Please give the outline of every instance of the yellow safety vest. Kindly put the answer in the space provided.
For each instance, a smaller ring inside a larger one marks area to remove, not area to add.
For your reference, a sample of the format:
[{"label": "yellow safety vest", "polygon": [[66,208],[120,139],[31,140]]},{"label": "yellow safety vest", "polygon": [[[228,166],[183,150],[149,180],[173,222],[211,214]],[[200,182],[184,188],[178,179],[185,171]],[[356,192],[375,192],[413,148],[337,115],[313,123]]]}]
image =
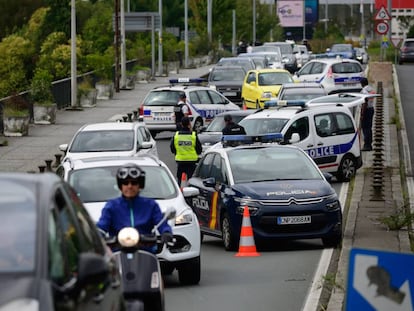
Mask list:
[{"label": "yellow safety vest", "polygon": [[198,157],[197,153],[195,149],[196,139],[196,134],[197,133],[193,132],[190,134],[181,134],[178,132],[176,132],[174,138],[174,144],[176,151],[175,160],[178,161],[197,161]]}]

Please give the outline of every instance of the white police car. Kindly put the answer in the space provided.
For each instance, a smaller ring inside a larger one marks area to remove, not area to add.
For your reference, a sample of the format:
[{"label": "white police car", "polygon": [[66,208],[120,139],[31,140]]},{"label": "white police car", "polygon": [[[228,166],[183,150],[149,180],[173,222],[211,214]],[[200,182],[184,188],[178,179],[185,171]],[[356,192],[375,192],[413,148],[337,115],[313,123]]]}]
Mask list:
[{"label": "white police car", "polygon": [[140,195],[155,199],[160,206],[161,210],[165,211],[168,207],[174,207],[176,211],[176,217],[168,222],[173,230],[173,234],[176,241],[174,245],[158,249],[157,256],[164,272],[171,272],[177,269],[180,283],[184,285],[198,284],[200,280],[200,249],[201,245],[200,228],[197,218],[192,210],[185,201],[185,197],[198,195],[198,189],[186,187],[181,191],[173,175],[166,165],[155,157],[147,155],[131,157],[115,157],[88,158],[73,160],[68,159],[59,166],[56,173],[73,187],[94,221],[98,221],[103,207],[108,200],[121,195],[116,179],[116,173],[119,167],[131,163],[138,165],[146,172],[145,188],[141,191]]},{"label": "white police car", "polygon": [[191,205],[199,220],[202,233],[221,238],[226,250],[236,250],[240,239],[243,211],[246,206],[249,210],[255,240],[258,244],[284,239],[321,239],[326,247],[337,246],[342,240],[342,211],[336,192],[311,158],[301,148],[274,143],[273,134],[254,137],[239,135],[223,136],[224,143],[219,143],[208,149],[198,164],[195,172],[188,182],[190,186],[199,189],[199,194],[191,198]]},{"label": "white police car", "polygon": [[189,117],[194,130],[199,131],[203,126],[208,125],[215,115],[222,112],[236,110],[240,110],[240,107],[232,102],[220,93],[206,86],[201,85],[206,81],[201,79],[178,78],[180,79],[171,79],[169,86],[156,87],[147,94],[139,108],[139,113],[144,119],[146,125],[154,138],[157,133],[164,131],[176,131],[176,126],[174,110],[178,102],[180,93],[185,93],[187,98],[187,102],[189,109]]},{"label": "white police car", "polygon": [[[322,171],[332,173],[340,181],[347,181],[355,175],[358,168],[362,167],[362,160],[360,148],[360,137],[351,110],[347,107],[330,103],[323,104],[307,105],[302,101],[290,103],[291,105],[273,107],[272,109],[266,109],[246,117],[239,123],[245,128],[247,135],[260,135],[270,133],[282,133],[286,143],[291,143],[301,148],[307,152],[319,167]],[[359,96],[351,103],[347,103],[351,106],[357,103],[363,103],[363,96]],[[279,104],[286,104],[286,101],[279,101]],[[273,101],[269,103],[274,103],[277,101]]]},{"label": "white police car", "polygon": [[[324,57],[311,60],[304,65],[293,77],[295,81],[302,82],[316,82],[322,84],[326,90],[328,94],[343,92],[360,92],[361,88],[360,79],[365,76],[364,68],[361,65],[358,60],[348,59],[344,59],[339,57],[331,58]],[[318,57],[316,54],[314,57]]]}]

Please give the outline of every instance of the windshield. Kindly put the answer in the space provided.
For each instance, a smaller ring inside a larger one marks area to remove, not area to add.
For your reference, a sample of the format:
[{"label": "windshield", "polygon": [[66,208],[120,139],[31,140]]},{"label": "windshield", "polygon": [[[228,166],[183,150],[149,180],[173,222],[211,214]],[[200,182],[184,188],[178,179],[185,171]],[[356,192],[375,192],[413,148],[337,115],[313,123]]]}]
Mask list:
[{"label": "windshield", "polygon": [[153,91],[148,94],[144,101],[143,105],[146,106],[175,106],[177,103],[179,98],[179,94],[182,92],[176,91],[163,90],[161,91]]},{"label": "windshield", "polygon": [[245,74],[244,70],[233,69],[229,69],[227,70],[213,70],[210,75],[209,80],[210,81],[243,81]]},{"label": "windshield", "polygon": [[280,85],[286,83],[290,83],[295,82],[289,73],[279,72],[266,72],[264,73],[260,73],[258,77],[258,81],[259,85],[265,86],[268,85]]},{"label": "windshield", "polygon": [[79,132],[75,138],[70,148],[70,152],[74,153],[87,152],[97,152],[120,151],[128,151],[134,148],[134,130],[118,130],[114,131],[106,130],[104,131],[87,131]]},{"label": "windshield", "polygon": [[[81,200],[86,203],[95,202],[105,202],[113,198],[120,196],[121,194],[117,184],[116,175],[118,167],[114,166],[108,166],[106,167],[99,167],[76,170],[71,172],[68,182],[76,191]],[[177,196],[174,182],[164,167],[155,166],[141,167],[146,172],[145,187],[140,193],[141,196],[157,199],[169,199],[174,198]]]},{"label": "windshield", "polygon": [[271,133],[281,133],[283,128],[290,119],[270,118],[265,118],[263,119],[243,119],[240,123],[245,129],[247,135],[259,135]]},{"label": "windshield", "polygon": [[[225,126],[224,117],[224,115],[220,116],[215,116],[211,123],[210,123],[206,129],[206,132],[222,132],[222,130]],[[232,115],[232,118],[233,122],[238,123],[246,116]]]},{"label": "windshield", "polygon": [[0,227],[0,272],[17,272],[30,271],[34,270],[36,237],[36,198],[25,188],[14,183],[11,188],[10,183],[2,184],[0,182],[0,186],[7,195],[0,194],[0,216],[2,220],[2,224]]},{"label": "windshield", "polygon": [[351,52],[352,50],[352,46],[350,45],[333,45],[331,51],[334,52]]},{"label": "windshield", "polygon": [[228,152],[229,160],[235,183],[241,183],[280,180],[296,180],[323,179],[319,171],[312,162],[300,149],[259,147],[257,148],[239,149],[235,149]]}]

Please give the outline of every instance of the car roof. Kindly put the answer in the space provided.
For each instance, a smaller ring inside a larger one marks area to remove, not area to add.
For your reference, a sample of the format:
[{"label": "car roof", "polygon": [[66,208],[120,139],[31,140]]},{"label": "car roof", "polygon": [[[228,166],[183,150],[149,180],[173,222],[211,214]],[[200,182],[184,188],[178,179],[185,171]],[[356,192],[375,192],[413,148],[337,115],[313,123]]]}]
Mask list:
[{"label": "car roof", "polygon": [[248,73],[253,72],[255,72],[259,74],[261,73],[276,72],[282,73],[286,73],[290,74],[290,72],[285,69],[279,69],[281,68],[276,69],[272,68],[264,68],[260,69],[257,69],[249,70]]},{"label": "car roof", "polygon": [[246,110],[236,110],[224,112],[220,113],[215,115],[215,117],[218,117],[226,115],[237,116],[246,116],[256,112],[256,110],[254,109],[248,109]]},{"label": "car roof", "polygon": [[303,149],[297,146],[293,145],[282,145],[275,143],[268,143],[258,144],[255,143],[251,144],[243,144],[236,146],[231,146],[223,147],[223,144],[217,144],[214,148],[208,149],[206,150],[205,154],[213,152],[225,153],[229,152],[233,150],[252,149],[261,148],[269,148],[282,149],[284,150],[289,149],[297,151],[304,153]]},{"label": "car roof", "polygon": [[282,86],[283,89],[298,89],[313,88],[324,89],[323,85],[319,83],[315,82],[295,82],[291,83],[284,83]]},{"label": "car roof", "polygon": [[240,65],[232,65],[222,66],[218,65],[220,66],[214,66],[211,71],[221,71],[236,70],[240,70],[246,71],[244,67]]},{"label": "car roof", "polygon": [[121,166],[125,164],[131,163],[135,164],[139,166],[159,166],[166,167],[166,164],[160,160],[150,155],[141,155],[137,156],[116,156],[98,157],[94,157],[79,159],[72,160],[70,159],[63,163],[64,164],[69,165],[71,169],[80,169],[97,167],[106,166]]},{"label": "car roof", "polygon": [[138,126],[144,126],[146,125],[142,122],[104,122],[100,123],[93,123],[84,125],[81,129],[81,131],[90,131],[109,130],[129,130],[134,128]]},{"label": "car roof", "polygon": [[332,57],[326,56],[324,57],[310,60],[308,63],[315,62],[323,62],[327,64],[346,63],[355,63],[360,64],[359,61],[353,59],[338,57]]}]

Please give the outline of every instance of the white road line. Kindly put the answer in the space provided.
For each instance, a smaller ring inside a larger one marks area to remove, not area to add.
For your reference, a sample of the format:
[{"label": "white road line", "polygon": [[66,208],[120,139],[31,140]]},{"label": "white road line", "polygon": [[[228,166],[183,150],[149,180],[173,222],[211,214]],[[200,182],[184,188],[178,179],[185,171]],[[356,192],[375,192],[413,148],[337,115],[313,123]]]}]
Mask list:
[{"label": "white road line", "polygon": [[[333,252],[333,248],[323,250],[314,276],[312,281],[312,285],[309,291],[306,299],[302,308],[302,311],[315,311],[319,310],[319,305],[318,305],[322,291],[323,287],[323,277],[326,276]],[[345,204],[348,191],[349,183],[342,183],[339,196],[339,200],[341,204],[342,211],[343,211]]]}]

